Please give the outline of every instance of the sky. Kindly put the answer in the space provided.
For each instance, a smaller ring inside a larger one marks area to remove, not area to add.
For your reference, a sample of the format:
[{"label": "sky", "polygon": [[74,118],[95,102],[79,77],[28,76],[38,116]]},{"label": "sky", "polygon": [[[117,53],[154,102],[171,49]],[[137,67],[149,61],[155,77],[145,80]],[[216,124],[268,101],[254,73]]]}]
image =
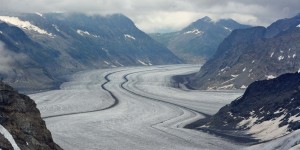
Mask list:
[{"label": "sky", "polygon": [[223,18],[231,18],[243,24],[266,26],[279,19],[283,18],[292,17],[300,13],[300,0],[0,0],[0,10],[14,12],[31,12],[29,13],[38,12],[42,13],[53,12],[81,12],[91,14],[100,14],[104,15],[108,14],[121,13],[125,15],[134,21],[137,27],[148,33],[178,31],[191,23],[205,16],[208,16],[215,20]]}]

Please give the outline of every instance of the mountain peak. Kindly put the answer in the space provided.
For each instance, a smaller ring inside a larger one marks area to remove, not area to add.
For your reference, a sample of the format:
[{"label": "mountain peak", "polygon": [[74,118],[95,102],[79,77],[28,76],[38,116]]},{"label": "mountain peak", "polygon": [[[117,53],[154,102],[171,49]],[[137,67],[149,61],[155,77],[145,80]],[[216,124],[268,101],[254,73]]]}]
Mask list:
[{"label": "mountain peak", "polygon": [[206,16],[198,20],[201,21],[211,22],[212,20],[210,17]]}]

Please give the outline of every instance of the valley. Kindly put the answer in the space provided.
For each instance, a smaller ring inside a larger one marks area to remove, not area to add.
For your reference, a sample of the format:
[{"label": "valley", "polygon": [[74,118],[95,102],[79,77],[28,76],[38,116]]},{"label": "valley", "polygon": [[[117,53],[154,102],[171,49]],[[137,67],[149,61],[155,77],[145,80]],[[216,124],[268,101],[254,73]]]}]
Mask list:
[{"label": "valley", "polygon": [[245,146],[210,134],[183,128],[184,126],[205,116],[213,115],[220,108],[241,95],[243,92],[235,91],[192,91],[173,88],[171,84],[171,76],[178,74],[185,74],[198,71],[199,67],[195,65],[167,65],[165,66],[137,67],[125,67],[110,69],[94,70],[77,73],[71,77],[69,81],[61,85],[60,90],[49,91],[30,95],[35,101],[55,141],[64,149],[97,149],[101,148],[108,149],[197,149],[239,149]]}]

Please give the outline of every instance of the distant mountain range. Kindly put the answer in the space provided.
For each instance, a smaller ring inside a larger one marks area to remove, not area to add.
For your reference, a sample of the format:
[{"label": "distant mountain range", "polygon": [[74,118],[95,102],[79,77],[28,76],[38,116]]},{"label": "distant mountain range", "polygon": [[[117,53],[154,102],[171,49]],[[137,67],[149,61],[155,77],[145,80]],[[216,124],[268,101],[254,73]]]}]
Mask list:
[{"label": "distant mountain range", "polygon": [[300,15],[294,16],[296,17],[286,19],[278,20],[268,27],[254,27],[246,29],[239,29],[235,30],[220,44],[216,53],[211,59],[204,64],[198,73],[186,76],[184,76],[181,80],[188,86],[195,89],[244,89],[251,83],[258,80],[271,79],[285,73],[297,72],[300,68]]},{"label": "distant mountain range", "polygon": [[232,31],[236,29],[241,29],[248,28],[251,26],[239,24],[235,21],[231,19],[222,19],[215,22],[210,17],[205,17],[194,22],[180,31],[176,32],[168,33],[155,33],[149,34],[151,37],[161,43],[167,47],[175,54],[182,59],[187,63],[196,63],[203,62],[208,59],[211,58],[216,51],[219,45]]},{"label": "distant mountain range", "polygon": [[[289,73],[280,76],[274,79],[268,80],[257,81],[249,85],[243,96],[235,100],[230,104],[223,107],[214,115],[206,120],[202,120],[203,124],[199,124],[199,129],[241,137],[249,136],[261,142],[265,142],[271,140],[284,136],[293,132],[296,130],[300,129],[300,117],[299,113],[300,95],[300,73]],[[298,140],[293,137],[289,137],[287,136],[284,141],[277,145],[276,144],[268,145],[270,143],[264,143],[260,146],[267,144],[269,149],[281,149],[284,147],[289,148],[298,144],[299,144]]]},{"label": "distant mountain range", "polygon": [[68,14],[58,13],[38,14],[22,14],[9,13],[5,14],[0,14],[0,50],[7,55],[1,57],[6,57],[2,63],[4,66],[0,67],[0,77],[18,89],[46,89],[57,85],[62,75],[66,75],[76,71],[87,69],[136,65],[145,65],[172,64],[181,63],[181,60],[166,48],[159,43],[155,41],[146,34],[137,28],[131,20],[123,15],[118,14],[107,16],[94,15],[90,16],[78,13]]}]

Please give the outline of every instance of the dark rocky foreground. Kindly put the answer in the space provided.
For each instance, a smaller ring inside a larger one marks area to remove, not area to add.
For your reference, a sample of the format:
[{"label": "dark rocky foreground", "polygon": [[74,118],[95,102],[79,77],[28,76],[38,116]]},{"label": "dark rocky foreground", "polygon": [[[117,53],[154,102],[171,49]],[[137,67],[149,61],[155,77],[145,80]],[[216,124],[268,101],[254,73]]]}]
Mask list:
[{"label": "dark rocky foreground", "polygon": [[[28,149],[33,150],[59,150],[61,149],[58,145],[54,143],[50,131],[46,128],[46,124],[41,118],[40,112],[36,107],[35,102],[27,96],[20,94],[11,87],[5,84],[0,81],[0,123],[13,137],[13,138],[20,149],[24,150]],[[4,150],[7,149],[12,149],[12,146],[8,140],[0,133],[0,148]]]}]

